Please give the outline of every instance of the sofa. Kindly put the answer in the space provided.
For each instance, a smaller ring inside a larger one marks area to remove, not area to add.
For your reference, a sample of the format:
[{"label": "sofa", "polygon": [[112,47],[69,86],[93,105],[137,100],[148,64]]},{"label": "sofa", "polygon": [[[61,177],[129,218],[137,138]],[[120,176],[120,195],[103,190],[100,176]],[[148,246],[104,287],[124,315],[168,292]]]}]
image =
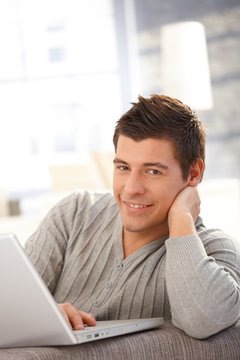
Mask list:
[{"label": "sofa", "polygon": [[18,348],[0,349],[0,360],[65,360],[163,360],[223,360],[240,360],[240,319],[235,325],[223,331],[204,340],[193,339],[172,325],[171,321],[166,321],[161,328],[128,335],[120,336],[112,338],[74,346],[54,347]]}]

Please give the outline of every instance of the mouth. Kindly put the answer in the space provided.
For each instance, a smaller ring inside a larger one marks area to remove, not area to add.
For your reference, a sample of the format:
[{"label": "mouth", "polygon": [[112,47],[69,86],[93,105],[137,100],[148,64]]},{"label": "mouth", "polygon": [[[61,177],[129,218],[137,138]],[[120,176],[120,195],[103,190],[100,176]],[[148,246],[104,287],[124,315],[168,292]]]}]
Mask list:
[{"label": "mouth", "polygon": [[144,204],[132,203],[127,201],[123,201],[124,204],[128,207],[134,209],[142,209],[147,208],[153,205],[151,204]]}]

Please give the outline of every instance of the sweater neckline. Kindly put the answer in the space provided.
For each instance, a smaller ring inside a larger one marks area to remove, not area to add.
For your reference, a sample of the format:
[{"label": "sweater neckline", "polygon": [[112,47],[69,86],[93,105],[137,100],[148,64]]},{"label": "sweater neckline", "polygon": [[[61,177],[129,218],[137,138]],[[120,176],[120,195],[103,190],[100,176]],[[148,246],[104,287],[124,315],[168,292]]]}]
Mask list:
[{"label": "sweater neckline", "polygon": [[119,213],[118,215],[118,219],[117,224],[115,230],[114,239],[116,239],[116,244],[118,257],[118,261],[125,263],[131,261],[137,257],[144,255],[145,253],[149,253],[152,252],[158,248],[162,247],[163,251],[165,251],[165,242],[168,238],[168,236],[165,236],[150,242],[138,249],[126,258],[124,256],[124,252],[123,248],[122,239],[123,228],[121,218]]}]

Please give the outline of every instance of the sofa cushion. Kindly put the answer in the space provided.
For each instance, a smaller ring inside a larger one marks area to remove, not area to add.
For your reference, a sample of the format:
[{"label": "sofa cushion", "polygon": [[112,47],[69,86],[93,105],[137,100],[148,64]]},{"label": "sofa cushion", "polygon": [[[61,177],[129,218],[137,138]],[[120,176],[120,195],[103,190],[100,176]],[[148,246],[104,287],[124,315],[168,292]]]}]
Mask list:
[{"label": "sofa cushion", "polygon": [[173,326],[170,321],[166,321],[162,328],[129,335],[122,336],[74,346],[58,347],[24,348],[0,349],[0,360],[30,360],[34,359],[49,360],[108,360],[171,360],[175,359],[194,360],[240,360],[240,321],[231,327],[205,340],[197,340],[188,336],[178,329]]}]

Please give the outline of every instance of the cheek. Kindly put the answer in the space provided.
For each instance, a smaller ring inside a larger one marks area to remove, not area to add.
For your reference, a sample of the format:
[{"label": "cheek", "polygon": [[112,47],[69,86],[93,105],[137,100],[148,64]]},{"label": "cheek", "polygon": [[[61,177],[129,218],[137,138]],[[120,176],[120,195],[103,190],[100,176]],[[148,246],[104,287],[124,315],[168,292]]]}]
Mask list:
[{"label": "cheek", "polygon": [[122,187],[121,182],[119,178],[119,177],[114,174],[113,175],[113,181],[112,185],[113,189],[113,192],[116,198],[117,193],[118,195],[119,193],[120,192]]},{"label": "cheek", "polygon": [[168,196],[164,196],[160,201],[160,207],[166,211],[166,213],[169,209],[174,200],[174,195],[173,197],[170,193]]},{"label": "cheek", "polygon": [[172,186],[168,187],[163,187],[165,188],[158,192],[159,196],[158,197],[160,206],[166,208],[164,209],[168,210],[176,197],[180,191],[181,191],[182,187],[178,187],[176,190],[176,185],[172,184]]},{"label": "cheek", "polygon": [[169,209],[175,199],[178,195],[186,186],[185,184],[181,184],[180,186],[176,186],[176,184],[174,188],[174,185],[169,193],[168,197],[169,207]]}]

